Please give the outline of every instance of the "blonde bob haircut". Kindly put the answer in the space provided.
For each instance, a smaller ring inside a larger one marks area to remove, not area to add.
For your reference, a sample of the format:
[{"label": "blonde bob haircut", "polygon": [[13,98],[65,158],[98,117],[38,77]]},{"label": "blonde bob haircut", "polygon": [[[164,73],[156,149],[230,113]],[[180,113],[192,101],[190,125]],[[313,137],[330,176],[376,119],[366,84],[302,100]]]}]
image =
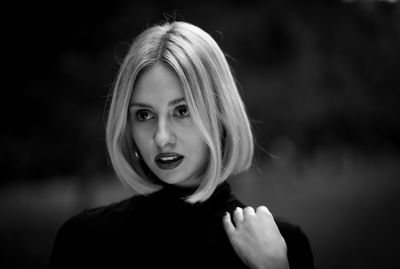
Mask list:
[{"label": "blonde bob haircut", "polygon": [[223,53],[213,38],[203,30],[189,23],[176,21],[154,26],[140,33],[133,42],[121,66],[113,88],[112,99],[109,110],[106,131],[106,142],[111,162],[120,180],[139,194],[147,195],[161,189],[162,185],[156,183],[149,176],[149,169],[144,162],[135,156],[135,144],[130,130],[128,110],[132,92],[139,75],[155,64],[163,64],[176,72],[184,91],[186,101],[195,127],[198,132],[208,147],[208,159],[201,183],[193,194],[185,198],[188,203],[202,202],[210,197],[218,185],[227,179],[230,175],[239,173],[249,168],[252,162],[254,146],[250,123],[229,66]]}]

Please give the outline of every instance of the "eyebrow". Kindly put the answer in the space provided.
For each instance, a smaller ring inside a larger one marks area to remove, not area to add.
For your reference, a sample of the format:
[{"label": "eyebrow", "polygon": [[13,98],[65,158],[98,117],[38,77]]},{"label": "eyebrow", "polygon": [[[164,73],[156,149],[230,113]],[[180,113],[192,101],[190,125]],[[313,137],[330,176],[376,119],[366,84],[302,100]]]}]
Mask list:
[{"label": "eyebrow", "polygon": [[[152,108],[152,106],[148,104],[137,102],[133,102],[135,103],[131,103],[129,107],[133,107],[148,108]],[[172,106],[182,102],[185,101],[185,98],[184,97],[180,98],[174,99],[168,102],[168,106]]]}]

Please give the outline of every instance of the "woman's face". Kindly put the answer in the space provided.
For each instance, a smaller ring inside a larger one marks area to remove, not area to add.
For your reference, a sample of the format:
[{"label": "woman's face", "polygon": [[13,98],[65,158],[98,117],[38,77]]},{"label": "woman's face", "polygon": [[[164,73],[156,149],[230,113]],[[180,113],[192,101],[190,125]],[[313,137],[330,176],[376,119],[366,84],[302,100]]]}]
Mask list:
[{"label": "woman's face", "polygon": [[196,130],[191,116],[189,112],[182,87],[178,78],[174,71],[161,64],[156,64],[148,70],[141,74],[138,80],[135,84],[130,102],[129,114],[130,122],[133,138],[141,156],[147,165],[158,178],[164,182],[170,184],[175,184],[183,186],[191,186],[200,184],[200,177],[205,168],[208,151],[207,147]]}]

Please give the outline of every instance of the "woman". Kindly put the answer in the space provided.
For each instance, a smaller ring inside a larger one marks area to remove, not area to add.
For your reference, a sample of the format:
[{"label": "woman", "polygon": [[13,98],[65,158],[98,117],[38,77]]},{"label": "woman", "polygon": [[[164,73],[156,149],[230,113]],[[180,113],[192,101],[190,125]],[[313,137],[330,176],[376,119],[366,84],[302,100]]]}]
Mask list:
[{"label": "woman", "polygon": [[85,211],[73,217],[62,226],[57,235],[50,263],[51,268],[99,267],[162,268],[314,268],[310,246],[306,237],[298,227],[273,217],[266,207],[262,206],[255,209],[247,207],[234,197],[226,180],[232,175],[248,169],[253,158],[253,138],[248,118],[224,54],[212,37],[196,26],[183,22],[174,22],[152,27],[146,30],[135,39],[121,67],[114,88],[107,124],[107,146],[112,164],[119,178],[137,193],[133,197],[111,205]]}]

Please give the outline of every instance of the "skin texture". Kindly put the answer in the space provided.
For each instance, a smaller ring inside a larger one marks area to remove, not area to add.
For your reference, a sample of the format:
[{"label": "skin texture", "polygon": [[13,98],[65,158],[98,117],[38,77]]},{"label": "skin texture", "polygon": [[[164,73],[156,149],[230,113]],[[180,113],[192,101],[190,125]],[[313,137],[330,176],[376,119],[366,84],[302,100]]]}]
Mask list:
[{"label": "skin texture", "polygon": [[[135,84],[130,102],[129,115],[132,133],[133,138],[141,156],[147,165],[158,178],[166,183],[184,186],[189,186],[198,185],[205,165],[208,154],[208,149],[196,130],[186,103],[183,89],[177,76],[171,69],[161,64],[156,64],[141,74],[138,80]],[[155,158],[158,153],[172,152],[180,154],[184,156],[182,163],[178,166],[170,170],[164,170],[158,167],[155,162]]]},{"label": "skin texture", "polygon": [[238,207],[233,214],[233,218],[235,225],[232,222],[230,214],[227,212],[223,219],[224,228],[233,247],[239,257],[251,268],[259,268],[278,269],[289,268],[287,257],[287,250],[285,241],[280,233],[271,213],[269,211],[265,206],[259,206],[256,211],[251,207],[247,207],[243,209]]}]

